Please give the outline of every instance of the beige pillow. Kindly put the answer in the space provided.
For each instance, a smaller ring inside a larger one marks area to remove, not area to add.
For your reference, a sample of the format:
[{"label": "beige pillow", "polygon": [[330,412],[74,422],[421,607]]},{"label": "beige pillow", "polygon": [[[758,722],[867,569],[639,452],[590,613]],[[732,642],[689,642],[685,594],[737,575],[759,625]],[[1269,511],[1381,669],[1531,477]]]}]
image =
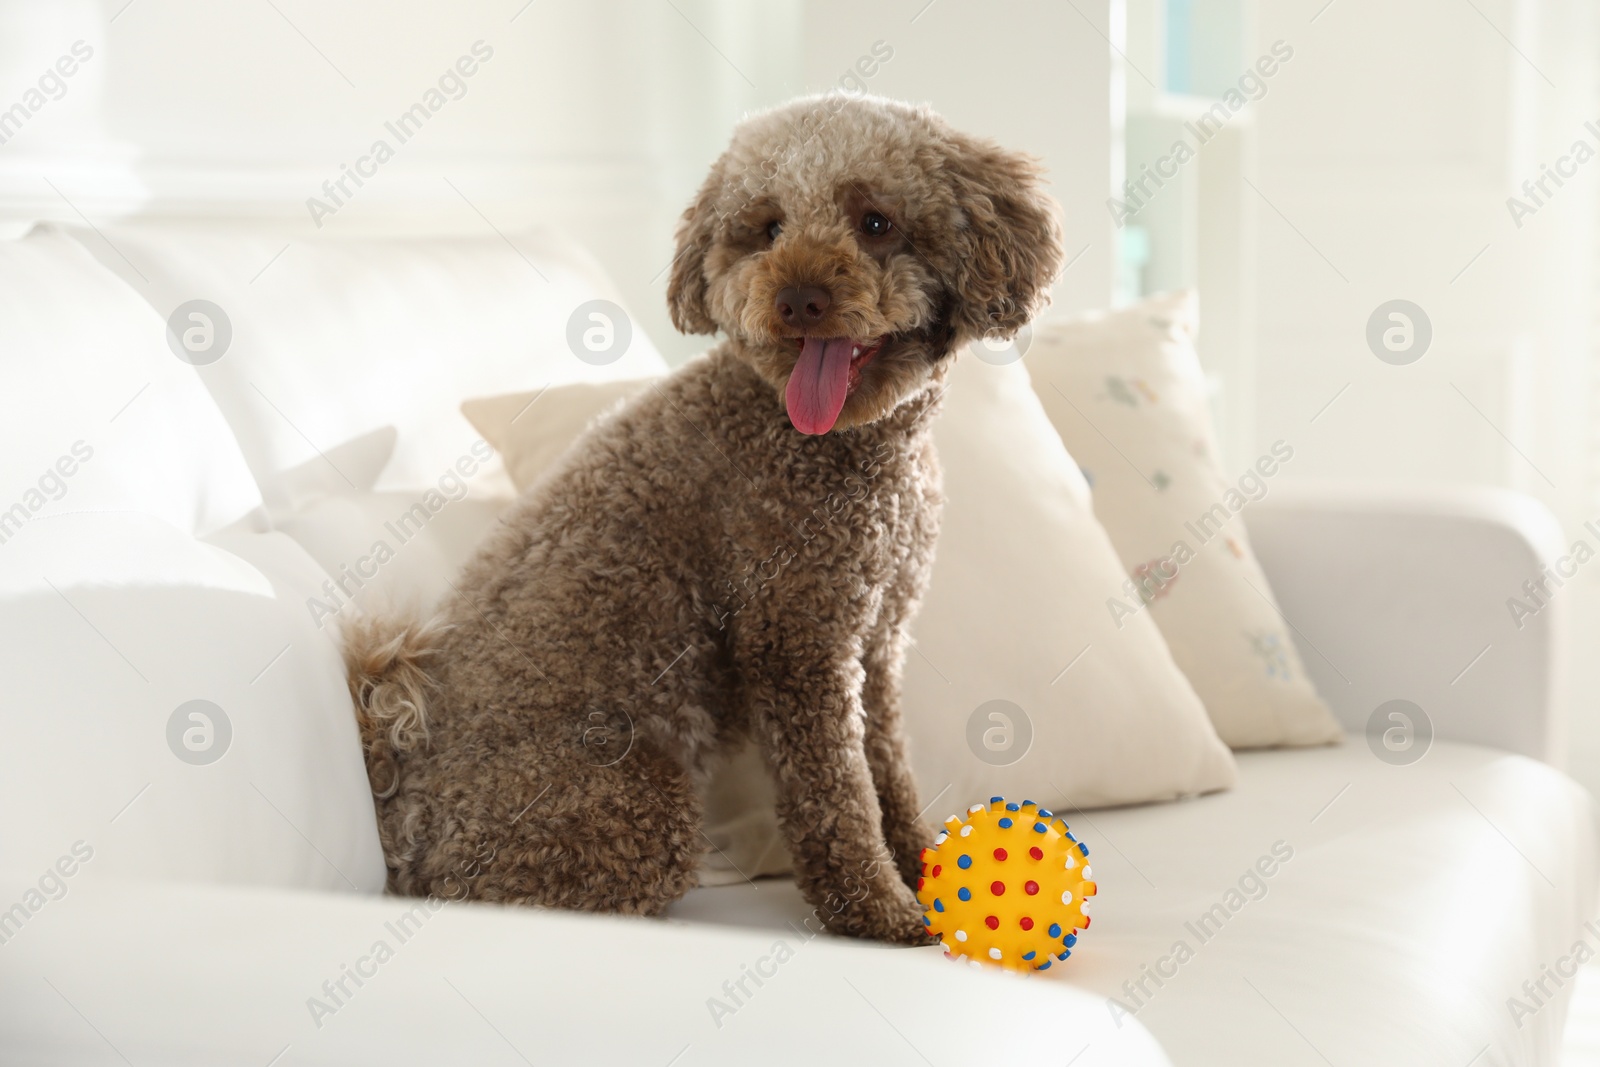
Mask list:
[{"label": "beige pillow", "polygon": [[[1234,782],[1234,763],[1147,613],[1117,624],[1104,612],[1104,601],[1118,592],[1125,578],[1110,540],[1092,513],[1087,485],[1050,425],[1020,365],[994,366],[964,356],[955,366],[935,437],[943,468],[947,500],[932,583],[913,629],[915,645],[906,662],[903,699],[919,786],[931,823],[995,794],[1025,797],[1059,810],[1167,799],[1229,787]],[[707,834],[716,847],[702,867],[702,883],[712,884],[789,870],[760,762],[747,751],[733,755],[707,790]],[[513,424],[497,421],[518,410],[527,397],[464,405],[463,411],[488,441],[507,453],[507,468],[523,487],[540,475],[527,458],[559,455],[571,432],[609,403],[590,387],[554,387]]]},{"label": "beige pillow", "polygon": [[1204,702],[1220,736],[1233,748],[1321,744],[1343,737],[1337,722],[1311,685],[1268,583],[1250,548],[1241,513],[1268,493],[1295,456],[1292,442],[1278,441],[1226,473],[1219,462],[1195,340],[1198,330],[1198,298],[1188,291],[1157,296],[1122,311],[1038,324],[1026,357],[1036,392],[1062,440],[1091,482],[1096,514],[1107,529],[1129,575],[1125,589],[1103,600],[1102,611],[1120,627],[1153,614],[1175,658]]}]

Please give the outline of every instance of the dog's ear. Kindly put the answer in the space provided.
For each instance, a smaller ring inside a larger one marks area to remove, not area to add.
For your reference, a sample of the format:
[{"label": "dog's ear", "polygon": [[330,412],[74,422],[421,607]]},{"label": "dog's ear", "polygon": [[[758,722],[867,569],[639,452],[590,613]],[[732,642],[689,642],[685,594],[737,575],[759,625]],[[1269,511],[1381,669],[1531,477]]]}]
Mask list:
[{"label": "dog's ear", "polygon": [[681,216],[676,232],[676,248],[668,283],[667,298],[672,322],[679,331],[688,334],[714,334],[718,328],[708,313],[706,299],[708,284],[705,274],[706,258],[715,237],[716,203],[723,183],[724,159],[718,159],[694,200]]},{"label": "dog's ear", "polygon": [[958,336],[967,339],[997,334],[1008,339],[1049,302],[1050,289],[1060,269],[1063,251],[1057,204],[1042,190],[1042,167],[1032,158],[1005,150],[988,141],[952,132],[944,167],[960,213],[949,280],[955,296],[954,326]]}]

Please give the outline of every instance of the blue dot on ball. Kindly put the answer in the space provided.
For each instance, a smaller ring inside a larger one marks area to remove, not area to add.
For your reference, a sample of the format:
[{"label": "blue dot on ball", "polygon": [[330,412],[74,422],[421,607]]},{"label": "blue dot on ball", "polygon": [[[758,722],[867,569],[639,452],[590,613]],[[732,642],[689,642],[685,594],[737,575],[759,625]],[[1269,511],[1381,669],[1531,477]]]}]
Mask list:
[{"label": "blue dot on ball", "polygon": [[1049,928],[1049,934],[1052,938],[1059,937],[1063,934],[1059,924],[1052,924]]},{"label": "blue dot on ball", "polygon": [[1054,813],[1050,810],[1041,808],[1038,813],[1040,817],[1045,819],[1052,818]]},{"label": "blue dot on ball", "polygon": [[1046,823],[1040,822],[1036,822],[1033,827],[1034,831],[1041,834],[1046,832],[1048,828]]},{"label": "blue dot on ball", "polygon": [[990,798],[990,803],[999,803],[1003,802],[1004,798],[1000,796],[994,796]]},{"label": "blue dot on ball", "polygon": [[1003,829],[1008,829],[1013,825],[1013,821],[1007,817],[1002,817],[998,822],[998,826]]},{"label": "blue dot on ball", "polygon": [[1087,845],[1079,842],[1078,847],[1080,852],[1083,857],[1088,857],[1089,853],[1089,849]]},{"label": "blue dot on ball", "polygon": [[945,910],[941,899],[937,898],[934,901],[933,905],[935,912],[942,912]]},{"label": "blue dot on ball", "polygon": [[970,868],[972,861],[970,855],[964,854],[958,858],[957,864],[960,868],[965,869]]},{"label": "blue dot on ball", "polygon": [[1021,958],[1026,961],[1032,961],[1036,956],[1036,951],[1030,951],[1024,954],[1023,954]]},{"label": "blue dot on ball", "polygon": [[1020,810],[1018,805],[1014,803],[1009,803],[1005,805],[1006,810],[1010,811],[1015,812]]},{"label": "blue dot on ball", "polygon": [[1047,959],[1036,969],[1041,971],[1049,969],[1051,965],[1051,961]]},{"label": "blue dot on ball", "polygon": [[1063,939],[1063,944],[1069,948],[1075,946],[1077,942],[1077,937],[1075,933],[1068,933]]},{"label": "blue dot on ball", "polygon": [[969,889],[965,887],[958,888],[958,898],[963,901],[969,901],[971,898],[971,893]]}]

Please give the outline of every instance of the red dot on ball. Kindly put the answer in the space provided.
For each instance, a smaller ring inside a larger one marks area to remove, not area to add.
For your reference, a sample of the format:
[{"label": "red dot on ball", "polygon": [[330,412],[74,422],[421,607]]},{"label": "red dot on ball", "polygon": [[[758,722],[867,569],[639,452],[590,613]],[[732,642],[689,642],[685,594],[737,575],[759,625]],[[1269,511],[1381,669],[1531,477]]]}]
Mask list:
[{"label": "red dot on ball", "polygon": [[931,876],[935,877],[939,876],[942,869],[942,865],[935,865],[932,869]]},{"label": "red dot on ball", "polygon": [[919,877],[917,881],[917,889],[919,890],[923,888],[924,882],[923,878]]},{"label": "red dot on ball", "polygon": [[992,893],[997,896],[1005,894],[1005,884],[1001,881],[996,880],[992,883],[990,887]]},{"label": "red dot on ball", "polygon": [[996,848],[993,853],[994,857],[997,861],[1003,861],[1007,859],[1008,853],[1004,848]]},{"label": "red dot on ball", "polygon": [[1026,931],[1032,929],[1034,925],[1034,921],[1029,917],[1024,916],[1020,920],[1020,925],[1022,929]]},{"label": "red dot on ball", "polygon": [[1029,855],[1035,860],[1043,860],[1043,851],[1038,847],[1036,846],[1029,849]]},{"label": "red dot on ball", "polygon": [[986,926],[991,929],[998,929],[999,921],[996,916],[991,915],[986,917],[985,922]]},{"label": "red dot on ball", "polygon": [[1039,891],[1039,886],[1037,882],[1031,880],[1025,883],[1024,888],[1025,892],[1030,895],[1036,895]]}]

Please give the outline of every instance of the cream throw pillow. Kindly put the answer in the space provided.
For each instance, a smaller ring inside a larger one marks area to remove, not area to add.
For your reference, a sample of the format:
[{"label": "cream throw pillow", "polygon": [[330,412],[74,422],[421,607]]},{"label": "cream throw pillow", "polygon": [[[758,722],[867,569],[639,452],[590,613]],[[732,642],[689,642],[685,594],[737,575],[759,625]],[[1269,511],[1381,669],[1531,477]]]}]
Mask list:
[{"label": "cream throw pillow", "polygon": [[1251,550],[1241,514],[1265,495],[1294,456],[1292,443],[1277,441],[1237,470],[1224,471],[1219,462],[1195,340],[1198,330],[1198,298],[1190,291],[1158,296],[1118,312],[1038,324],[1026,358],[1035,390],[1064,443],[1091,481],[1095,512],[1109,533],[1127,572],[1128,584],[1102,601],[1101,610],[1120,627],[1153,615],[1177,662],[1201,697],[1221,738],[1234,748],[1327,744],[1343,737],[1336,720],[1312,687],[1264,575]]},{"label": "cream throw pillow", "polygon": [[[919,784],[931,823],[995,794],[1026,797],[1057,810],[1161,800],[1226,788],[1234,782],[1234,763],[1147,613],[1116,624],[1102,606],[1125,581],[1111,542],[1092,513],[1087,485],[1046,418],[1021,365],[997,366],[962,357],[952,372],[946,408],[935,430],[947,499],[934,575],[913,631],[915,643],[905,667],[903,700]],[[553,387],[528,408],[532,394],[466,402],[461,410],[487,440],[502,452],[519,489],[532,485],[588,422],[646,383]],[[730,757],[707,788],[707,835],[716,847],[702,866],[702,883],[717,884],[789,870],[760,761],[747,749]]]}]

